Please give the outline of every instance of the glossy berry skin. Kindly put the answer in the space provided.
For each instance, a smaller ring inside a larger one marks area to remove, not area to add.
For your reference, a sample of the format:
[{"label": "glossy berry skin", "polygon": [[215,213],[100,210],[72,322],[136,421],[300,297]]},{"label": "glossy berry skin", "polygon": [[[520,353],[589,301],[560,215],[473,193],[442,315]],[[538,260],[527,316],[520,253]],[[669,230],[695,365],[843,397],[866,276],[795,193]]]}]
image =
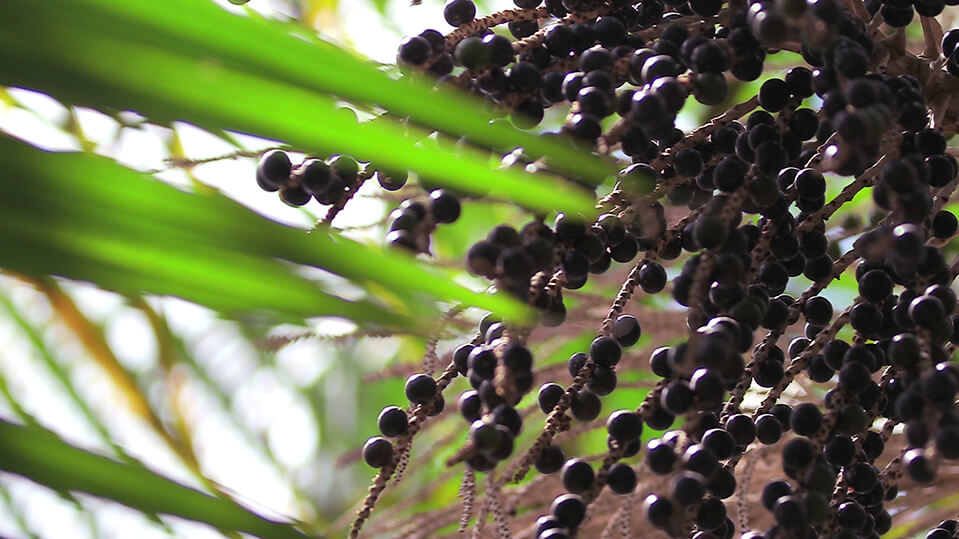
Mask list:
[{"label": "glossy berry skin", "polygon": [[803,311],[808,321],[813,324],[822,325],[828,324],[832,318],[833,310],[831,302],[827,299],[821,296],[815,296],[806,301],[803,307]]},{"label": "glossy berry skin", "polygon": [[410,376],[407,380],[405,387],[405,393],[410,402],[416,404],[425,404],[431,401],[437,395],[437,388],[435,380],[430,376],[421,373]]},{"label": "glossy berry skin", "polygon": [[311,195],[300,186],[294,185],[288,185],[281,188],[279,194],[282,201],[291,206],[303,206],[311,199]]},{"label": "glossy berry skin", "polygon": [[545,515],[538,518],[535,524],[535,536],[539,539],[545,533],[552,530],[557,529],[565,532],[565,530],[557,519],[551,515]]},{"label": "glossy berry skin", "polygon": [[396,437],[405,433],[408,429],[408,418],[406,412],[398,407],[394,406],[389,406],[382,410],[378,418],[378,425],[382,434],[387,437]]},{"label": "glossy berry skin", "polygon": [[859,280],[859,291],[861,296],[869,301],[878,302],[884,299],[892,292],[893,284],[892,280],[885,271],[878,269],[867,271]]},{"label": "glossy berry skin", "polygon": [[539,472],[545,475],[549,475],[558,472],[563,466],[566,460],[563,451],[557,446],[551,444],[544,449],[537,458],[534,465]]},{"label": "glossy berry skin", "polygon": [[756,427],[751,417],[744,414],[736,414],[729,417],[725,424],[725,428],[732,436],[739,446],[746,446],[754,440],[756,433]]},{"label": "glossy berry skin", "polygon": [[666,475],[671,471],[677,459],[674,449],[672,447],[658,439],[652,439],[647,445],[647,450],[645,460],[647,465],[654,474],[661,475]]},{"label": "glossy berry skin", "polygon": [[391,443],[384,438],[378,437],[373,437],[368,440],[364,446],[362,451],[364,460],[368,465],[374,468],[381,468],[391,462],[393,457],[393,447]]},{"label": "glossy berry skin", "polygon": [[359,165],[355,159],[346,155],[337,155],[330,158],[329,165],[331,170],[340,180],[349,185],[356,181],[357,176],[359,173]]},{"label": "glossy berry skin", "polygon": [[304,190],[313,195],[321,195],[327,192],[331,186],[331,173],[329,165],[318,159],[308,159],[301,164],[297,170],[297,174],[300,178],[301,184]]},{"label": "glossy berry skin", "polygon": [[784,444],[782,451],[782,461],[784,469],[790,468],[796,470],[803,468],[811,463],[815,457],[814,448],[809,440],[802,438],[793,438]]},{"label": "glossy berry skin", "polygon": [[447,224],[455,222],[459,218],[461,211],[460,201],[454,196],[443,190],[435,190],[430,193],[429,204],[430,212],[435,222]]},{"label": "glossy berry skin", "polygon": [[619,410],[611,413],[607,421],[607,430],[612,438],[622,442],[627,442],[639,438],[642,432],[642,421],[637,413],[625,410]]},{"label": "glossy berry skin", "polygon": [[919,483],[931,483],[935,478],[936,474],[936,470],[932,461],[926,455],[922,449],[909,449],[903,456],[902,462],[908,475],[915,481]]},{"label": "glossy berry skin", "polygon": [[959,221],[953,213],[943,209],[934,216],[932,226],[933,235],[939,239],[946,239],[952,237],[959,229]]},{"label": "glossy berry skin", "polygon": [[799,529],[806,521],[806,513],[805,508],[797,496],[788,495],[780,498],[776,501],[773,507],[773,513],[778,524],[784,528],[792,530]]},{"label": "glossy berry skin", "polygon": [[641,267],[639,277],[639,284],[643,291],[649,294],[655,294],[660,292],[666,287],[667,277],[665,270],[661,265],[654,262],[647,262]]},{"label": "glossy berry skin", "polygon": [[565,390],[559,385],[555,383],[548,383],[542,385],[539,390],[538,397],[538,404],[542,412],[547,414],[551,412],[565,392]]},{"label": "glossy berry skin", "polygon": [[564,527],[571,528],[576,528],[584,519],[586,510],[586,506],[582,499],[578,495],[572,494],[564,494],[554,499],[550,508],[550,512]]},{"label": "glossy berry skin", "polygon": [[599,416],[602,404],[599,398],[594,392],[587,390],[582,390],[574,394],[570,408],[574,418],[580,421],[591,421]]},{"label": "glossy berry skin", "polygon": [[667,498],[659,496],[655,494],[650,494],[644,499],[643,506],[644,512],[649,523],[658,528],[662,529],[666,529],[672,517],[674,509],[672,502]]},{"label": "glossy berry skin", "polygon": [[671,498],[676,501],[685,506],[699,501],[705,493],[705,478],[699,474],[694,472],[684,471],[676,475],[672,480],[670,484],[670,488]]},{"label": "glossy berry skin", "polygon": [[466,421],[471,423],[481,417],[482,413],[482,400],[476,391],[470,391],[462,393],[458,402],[459,411]]},{"label": "glossy berry skin", "polygon": [[612,465],[607,472],[606,481],[608,486],[614,493],[622,495],[632,492],[637,483],[637,477],[635,471],[627,463],[619,462]]},{"label": "glossy berry skin", "polygon": [[844,474],[847,484],[854,490],[860,492],[866,492],[873,489],[878,483],[878,475],[874,467],[864,463],[857,463],[845,469]]},{"label": "glossy berry skin", "polygon": [[815,433],[821,425],[823,416],[821,410],[813,403],[803,403],[794,408],[791,417],[791,426],[793,431],[800,435],[809,436]]},{"label": "glossy berry skin", "polygon": [[454,50],[454,56],[457,62],[468,69],[479,69],[488,65],[490,61],[490,51],[479,37],[468,37],[460,42]]},{"label": "glossy berry skin", "polygon": [[700,443],[714,455],[717,459],[724,460],[730,458],[734,453],[736,449],[736,443],[732,435],[724,429],[718,428],[708,428],[703,434],[701,438]]},{"label": "glossy berry skin", "polygon": [[792,492],[792,487],[787,481],[781,480],[775,480],[766,484],[763,488],[761,494],[761,501],[764,507],[768,510],[772,510],[777,500],[781,497],[790,495]]},{"label": "glossy berry skin", "polygon": [[781,423],[776,417],[771,414],[762,414],[757,418],[755,423],[756,427],[756,437],[762,444],[769,445],[773,444],[779,441],[783,433],[783,428]]},{"label": "glossy berry skin", "polygon": [[474,19],[476,14],[476,6],[472,0],[449,0],[444,7],[444,17],[448,24],[452,26],[459,26],[468,22]]},{"label": "glossy berry skin", "polygon": [[933,328],[945,318],[945,310],[939,298],[927,295],[916,297],[910,304],[909,309],[909,314],[915,324],[921,327],[928,328]]},{"label": "glossy berry skin", "polygon": [[427,39],[419,36],[411,36],[404,39],[400,45],[397,54],[397,58],[398,62],[409,65],[420,65],[426,62],[432,53],[432,47]]},{"label": "glossy berry skin", "polygon": [[622,347],[614,337],[606,336],[600,336],[593,340],[590,346],[590,355],[595,362],[600,365],[611,366],[618,363],[622,354]]},{"label": "glossy berry skin", "polygon": [[487,456],[495,452],[499,447],[502,441],[502,435],[495,424],[479,419],[481,420],[474,421],[470,428],[470,439],[476,451]]},{"label": "glossy berry skin", "polygon": [[636,344],[641,336],[642,332],[640,324],[634,316],[630,315],[621,315],[613,322],[612,334],[618,343],[623,348],[630,347]]},{"label": "glossy berry skin", "polygon": [[595,476],[594,470],[586,461],[579,459],[570,459],[563,465],[562,472],[562,482],[565,489],[574,494],[581,494],[590,488],[594,482]]},{"label": "glossy berry skin", "polygon": [[287,153],[281,150],[274,149],[266,152],[261,156],[257,165],[256,176],[257,182],[261,189],[268,191],[275,191],[288,182],[292,169],[292,165]]}]

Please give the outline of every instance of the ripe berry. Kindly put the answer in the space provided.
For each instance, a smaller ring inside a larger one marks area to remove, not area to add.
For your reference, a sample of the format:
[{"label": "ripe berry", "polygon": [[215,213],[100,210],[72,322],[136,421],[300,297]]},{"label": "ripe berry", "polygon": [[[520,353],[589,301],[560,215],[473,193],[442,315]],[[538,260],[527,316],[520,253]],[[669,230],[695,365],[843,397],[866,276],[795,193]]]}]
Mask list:
[{"label": "ripe berry", "polygon": [[832,317],[833,309],[831,302],[827,299],[821,296],[815,296],[808,299],[803,306],[803,312],[809,323],[819,325],[825,325],[829,323]]},{"label": "ripe berry", "polygon": [[373,437],[366,442],[363,448],[363,457],[365,462],[371,467],[376,468],[380,468],[387,465],[392,461],[393,453],[393,446],[389,441],[381,437]]},{"label": "ripe berry", "polygon": [[843,473],[845,479],[850,488],[858,492],[866,492],[871,490],[878,485],[878,474],[873,466],[860,462],[846,468]]},{"label": "ripe berry", "polygon": [[442,190],[433,190],[430,194],[430,212],[435,222],[440,223],[450,223],[454,222],[459,218],[461,210],[459,200],[454,196]]},{"label": "ripe berry", "polygon": [[349,156],[343,155],[336,155],[331,158],[329,162],[330,168],[338,178],[347,184],[354,183],[359,172],[359,165],[356,160]]},{"label": "ripe berry", "polygon": [[632,467],[622,462],[611,465],[607,473],[606,480],[607,484],[614,493],[619,494],[627,494],[633,491],[637,483],[637,479],[636,474]]},{"label": "ripe berry", "polygon": [[915,324],[921,327],[928,328],[933,328],[945,318],[945,310],[941,301],[935,296],[924,295],[913,299],[909,306],[909,314]]},{"label": "ripe berry", "polygon": [[261,156],[257,166],[256,175],[256,179],[258,184],[261,189],[272,192],[276,191],[289,181],[292,167],[289,157],[283,150],[269,150]]},{"label": "ripe berry", "polygon": [[583,368],[588,358],[587,354],[579,352],[571,356],[568,362],[568,371],[571,377],[575,378]]},{"label": "ripe berry", "polygon": [[802,403],[793,409],[791,417],[791,426],[793,431],[800,435],[807,436],[814,434],[820,427],[822,420],[822,412],[815,403]]},{"label": "ripe berry", "polygon": [[638,321],[634,316],[628,315],[621,315],[613,322],[612,332],[613,336],[622,348],[633,346],[638,341],[642,334],[641,327]]},{"label": "ripe berry", "polygon": [[591,421],[599,416],[602,404],[600,398],[593,392],[589,390],[581,390],[573,395],[570,407],[573,417],[580,421]]},{"label": "ripe berry", "polygon": [[538,402],[541,410],[545,413],[549,414],[559,401],[565,391],[562,387],[555,383],[548,383],[542,385],[539,390],[538,397]]},{"label": "ripe berry", "polygon": [[700,501],[705,493],[705,478],[698,473],[687,471],[683,471],[678,474],[671,480],[670,487],[670,494],[672,499],[676,501],[681,505],[689,505]]},{"label": "ripe berry", "polygon": [[476,14],[476,6],[472,0],[449,0],[444,7],[444,16],[447,22],[452,26],[459,26],[473,20]]},{"label": "ripe berry", "polygon": [[642,422],[640,418],[636,413],[624,410],[619,410],[611,413],[607,421],[607,430],[610,436],[620,442],[626,442],[638,438],[642,432]]},{"label": "ripe berry", "polygon": [[661,394],[660,402],[666,410],[675,415],[684,414],[693,403],[694,394],[688,383],[681,380],[674,380],[665,387]]},{"label": "ripe berry", "polygon": [[502,441],[502,434],[496,429],[496,425],[481,419],[473,422],[470,428],[470,439],[475,449],[481,453],[488,456],[499,448]]},{"label": "ripe berry", "polygon": [[689,446],[683,455],[683,463],[686,469],[698,473],[704,477],[710,477],[716,472],[719,467],[719,463],[716,457],[711,452],[701,445],[694,444]]},{"label": "ripe berry", "polygon": [[497,424],[507,427],[510,433],[514,436],[518,435],[522,428],[522,420],[515,408],[506,404],[500,404],[493,409],[493,421]]},{"label": "ripe berry", "polygon": [[590,346],[590,355],[595,362],[600,365],[611,366],[617,364],[621,358],[622,350],[621,346],[614,337],[604,336],[600,336],[593,340]]},{"label": "ripe berry", "polygon": [[502,351],[502,360],[503,364],[511,373],[516,374],[524,372],[528,372],[532,369],[533,361],[532,354],[527,347],[520,344],[511,344]]},{"label": "ripe berry", "polygon": [[807,516],[804,505],[797,496],[788,495],[778,498],[773,506],[773,513],[779,525],[788,530],[795,530],[800,528],[805,524]]},{"label": "ripe berry", "polygon": [[563,452],[558,446],[550,444],[540,454],[535,461],[534,465],[539,472],[545,475],[549,475],[555,473],[561,469],[566,460]]},{"label": "ripe berry", "polygon": [[396,437],[405,433],[408,428],[408,420],[406,412],[398,407],[394,406],[389,406],[382,410],[378,418],[378,425],[382,434],[387,437]]},{"label": "ripe berry", "polygon": [[725,391],[721,377],[717,373],[704,368],[700,368],[694,371],[690,379],[690,384],[700,401],[705,405],[718,404],[723,398]]},{"label": "ripe berry", "polygon": [[811,443],[808,439],[802,438],[794,438],[783,445],[782,456],[782,462],[784,470],[790,469],[795,470],[801,469],[809,465],[815,457],[815,451]]},{"label": "ripe berry", "polygon": [[759,104],[768,111],[773,112],[778,112],[783,109],[789,97],[789,91],[786,83],[781,79],[772,78],[763,83],[759,92]]},{"label": "ripe berry", "polygon": [[425,404],[433,399],[437,393],[437,386],[435,380],[428,375],[420,373],[412,375],[407,379],[405,386],[405,393],[409,401],[414,404]]},{"label": "ripe berry", "polygon": [[595,474],[590,464],[583,460],[575,458],[566,461],[562,469],[562,482],[565,489],[574,494],[581,494],[591,487],[595,478]]},{"label": "ripe berry", "polygon": [[865,273],[859,280],[859,294],[868,301],[879,302],[892,293],[893,285],[892,280],[886,272],[880,269],[874,269]]},{"label": "ripe berry", "polygon": [[291,206],[301,206],[309,202],[311,195],[300,186],[285,186],[281,188],[279,194],[282,201]]},{"label": "ripe berry", "polygon": [[[490,51],[480,38],[474,36],[463,39],[456,47],[454,51],[454,56],[457,62],[468,69],[478,69],[487,66],[490,61]],[[464,1],[472,4],[471,0],[452,0],[452,2],[457,2]]]},{"label": "ripe berry", "polygon": [[867,389],[871,380],[870,377],[870,369],[862,363],[857,361],[850,361],[843,365],[839,373],[839,385],[846,391],[851,394],[857,394]]},{"label": "ripe berry", "polygon": [[[497,362],[496,355],[492,349],[486,346],[478,346],[473,348],[468,357],[467,364],[470,372],[483,379],[492,379],[494,375]],[[495,324],[491,329],[495,330]]]},{"label": "ripe berry", "polygon": [[551,505],[550,511],[553,516],[562,523],[564,527],[571,528],[576,528],[583,520],[585,516],[586,508],[585,504],[579,496],[574,494],[564,494],[554,499]]},{"label": "ripe berry", "polygon": [[419,36],[412,36],[404,39],[401,43],[398,50],[397,57],[398,62],[409,65],[419,65],[424,64],[432,53],[432,47],[427,39]]},{"label": "ripe berry", "polygon": [[482,413],[482,401],[477,392],[472,390],[471,390],[461,394],[458,404],[459,410],[464,419],[471,423],[481,417]]},{"label": "ripe berry", "polygon": [[330,168],[324,161],[317,159],[308,159],[301,164],[297,172],[304,190],[311,194],[317,195],[321,195],[327,192],[331,185],[331,173]]},{"label": "ripe berry", "polygon": [[648,521],[654,526],[663,529],[668,527],[673,515],[673,505],[668,498],[662,497],[652,493],[644,499],[643,506],[643,510]]},{"label": "ripe berry", "polygon": [[903,456],[902,462],[909,476],[915,481],[921,483],[928,483],[934,480],[936,475],[936,470],[932,461],[927,457],[922,449],[909,449]]},{"label": "ripe berry", "polygon": [[700,443],[709,450],[713,452],[717,459],[724,460],[730,458],[733,454],[736,448],[737,443],[732,436],[726,430],[718,428],[713,428],[706,431],[703,435]]},{"label": "ripe berry", "polygon": [[725,428],[732,436],[738,445],[745,446],[749,444],[754,440],[756,432],[756,428],[750,416],[743,414],[733,414],[725,421]]},{"label": "ripe berry", "polygon": [[665,270],[661,265],[654,262],[645,262],[640,270],[639,280],[640,287],[648,294],[655,294],[663,290],[666,286],[667,276]]},{"label": "ripe berry", "polygon": [[762,414],[755,420],[756,430],[756,436],[759,441],[767,446],[778,442],[782,435],[783,431],[782,424],[776,417],[771,414]]},{"label": "ripe berry", "polygon": [[932,224],[932,232],[935,237],[939,239],[944,239],[951,238],[959,228],[959,221],[953,213],[947,210],[941,210],[934,216]]}]

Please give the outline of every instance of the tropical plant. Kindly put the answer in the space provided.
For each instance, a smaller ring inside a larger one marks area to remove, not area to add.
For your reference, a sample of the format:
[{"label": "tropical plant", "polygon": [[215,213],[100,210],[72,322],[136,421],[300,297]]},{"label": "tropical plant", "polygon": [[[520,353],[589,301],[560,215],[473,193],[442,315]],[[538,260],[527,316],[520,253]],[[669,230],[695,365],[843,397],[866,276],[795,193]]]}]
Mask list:
[{"label": "tropical plant", "polygon": [[12,536],[113,536],[247,534],[259,537],[368,536],[699,537],[902,537],[932,528],[927,537],[956,537],[959,371],[951,362],[959,331],[955,290],[957,221],[950,201],[959,167],[948,142],[955,132],[959,31],[942,32],[954,16],[943,1],[514,0],[513,5],[457,0],[409,6],[373,0],[369,22],[387,29],[396,10],[431,10],[448,25],[396,38],[396,62],[377,64],[329,37],[343,28],[319,23],[345,6],[334,1],[84,0],[0,1],[0,314],[7,347],[0,368],[0,497],[6,510],[0,533]]}]

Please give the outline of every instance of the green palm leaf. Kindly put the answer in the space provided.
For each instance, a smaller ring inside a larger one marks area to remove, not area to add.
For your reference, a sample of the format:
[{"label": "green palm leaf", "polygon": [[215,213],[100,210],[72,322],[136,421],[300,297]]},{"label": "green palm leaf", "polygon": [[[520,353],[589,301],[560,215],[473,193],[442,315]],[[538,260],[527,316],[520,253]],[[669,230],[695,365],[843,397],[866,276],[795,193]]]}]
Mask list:
[{"label": "green palm leaf", "polygon": [[165,514],[207,523],[219,529],[250,533],[266,539],[290,539],[307,537],[291,526],[263,518],[228,500],[215,498],[162,477],[138,465],[117,462],[67,444],[53,434],[38,427],[23,427],[0,420],[0,469],[20,475],[59,491],[84,493],[111,499],[143,512]]},{"label": "green palm leaf", "polygon": [[178,0],[161,4],[107,0],[24,2],[0,1],[7,15],[0,23],[0,83],[44,91],[67,102],[107,109],[133,109],[157,121],[185,120],[209,129],[230,129],[281,140],[310,151],[352,153],[360,158],[373,155],[381,166],[412,169],[436,182],[477,194],[490,193],[538,210],[591,211],[592,199],[583,190],[552,178],[509,170],[492,170],[481,152],[420,147],[411,140],[398,122],[384,118],[364,124],[334,113],[333,96],[380,105],[419,123],[496,147],[524,146],[532,155],[550,154],[550,162],[597,184],[610,172],[608,166],[563,145],[498,124],[492,126],[474,102],[442,92],[431,92],[423,82],[393,80],[373,66],[326,42],[292,35],[264,20],[233,16],[206,2]]},{"label": "green palm leaf", "polygon": [[[32,275],[58,275],[94,282],[107,288],[130,293],[145,291],[182,297],[227,313],[269,313],[292,317],[331,315],[383,324],[412,324],[405,312],[393,312],[367,301],[348,301],[323,291],[317,282],[305,279],[279,259],[321,267],[359,283],[376,283],[393,289],[425,293],[439,299],[464,302],[519,317],[525,311],[507,298],[473,293],[404,256],[373,249],[343,238],[318,232],[308,236],[302,231],[267,220],[218,194],[189,194],[99,157],[86,154],[44,152],[9,138],[0,137],[0,163],[9,179],[0,183],[0,266]],[[393,303],[394,310],[404,305]]]}]

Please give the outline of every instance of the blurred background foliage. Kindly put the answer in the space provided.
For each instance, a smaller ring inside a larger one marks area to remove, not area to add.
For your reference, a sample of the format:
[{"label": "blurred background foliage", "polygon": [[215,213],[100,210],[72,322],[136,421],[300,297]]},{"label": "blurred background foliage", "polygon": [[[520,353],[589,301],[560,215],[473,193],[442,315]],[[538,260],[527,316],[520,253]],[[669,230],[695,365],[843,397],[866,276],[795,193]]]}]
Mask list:
[{"label": "blurred background foliage", "polygon": [[[101,106],[91,84],[75,87],[34,76],[35,86],[17,83],[22,73],[9,62],[0,74],[0,162],[4,164],[0,208],[0,343],[0,467],[16,473],[0,475],[0,536],[15,537],[215,537],[240,531],[268,537],[295,537],[298,533],[273,521],[296,521],[305,533],[342,536],[373,474],[361,461],[358,450],[375,429],[380,408],[405,402],[402,387],[407,374],[420,370],[430,333],[438,337],[440,358],[468,337],[485,310],[472,308],[440,329],[440,312],[460,302],[508,310],[516,306],[482,294],[486,285],[463,270],[464,251],[497,223],[524,224],[531,213],[505,201],[470,199],[457,223],[436,230],[432,258],[414,262],[380,252],[386,214],[405,197],[423,195],[415,182],[398,193],[385,193],[367,184],[326,232],[307,233],[326,211],[315,205],[295,210],[254,186],[255,154],[277,142],[238,133],[244,125],[292,130],[293,151],[327,145],[338,136],[333,120],[305,126],[270,114],[297,113],[274,102],[282,97],[262,92],[256,104],[243,100],[258,91],[251,83],[246,94],[206,96],[247,110],[249,124],[221,122],[232,110],[225,105],[220,116],[177,117],[175,105],[143,91],[142,102],[175,114],[157,119]],[[432,27],[447,33],[440,0],[412,7],[407,0],[254,0],[242,8],[221,0],[218,7],[283,32],[319,36],[393,77],[399,73],[390,64],[401,37]],[[367,530],[375,531],[402,510],[433,509],[455,502],[460,478],[442,465],[466,434],[456,413],[444,413],[417,439],[405,481],[388,491]],[[569,294],[570,320],[561,331],[535,332],[531,343],[543,378],[567,380],[565,361],[587,347],[627,268],[621,267]],[[644,338],[629,354],[642,362],[652,349],[680,338],[683,320],[663,298],[642,297],[629,308],[644,322]],[[798,56],[781,51],[758,81],[738,84],[725,103],[710,108],[690,102],[676,124],[687,131],[755,93],[763,81],[796,63]],[[605,410],[635,407],[653,382],[643,368],[621,374],[621,389],[603,400]],[[830,236],[838,240],[872,217],[870,195],[845,205]],[[571,451],[589,455],[605,450],[605,433],[595,429],[567,442]],[[379,109],[358,99],[335,102],[342,113],[366,120]],[[827,290],[831,300],[845,305],[856,295],[855,279],[845,278]],[[343,84],[354,64],[330,62],[316,68]],[[476,0],[482,14],[513,6],[509,0]],[[33,7],[5,0],[2,11],[27,17]],[[456,155],[430,148],[445,166],[457,166]],[[556,129],[563,115],[553,112],[538,129]],[[458,378],[448,393],[448,404],[467,384]],[[107,58],[99,57],[88,72],[91,82]],[[845,181],[833,179],[826,197],[837,194]],[[44,62],[45,48],[21,42]],[[535,431],[527,428],[517,445],[528,445]],[[144,65],[143,79],[165,76]],[[206,101],[184,93],[183,100],[202,107]],[[797,293],[808,284],[799,277],[788,292]],[[40,149],[81,152],[51,157]],[[373,146],[359,161],[380,159]],[[521,405],[537,415],[532,394]],[[85,28],[64,18],[80,39]],[[326,148],[331,153],[359,148],[356,138],[349,148]],[[564,203],[582,204],[571,191]],[[187,492],[161,476],[196,489]],[[168,79],[157,86],[184,84]],[[600,195],[613,187],[605,180]]]}]

